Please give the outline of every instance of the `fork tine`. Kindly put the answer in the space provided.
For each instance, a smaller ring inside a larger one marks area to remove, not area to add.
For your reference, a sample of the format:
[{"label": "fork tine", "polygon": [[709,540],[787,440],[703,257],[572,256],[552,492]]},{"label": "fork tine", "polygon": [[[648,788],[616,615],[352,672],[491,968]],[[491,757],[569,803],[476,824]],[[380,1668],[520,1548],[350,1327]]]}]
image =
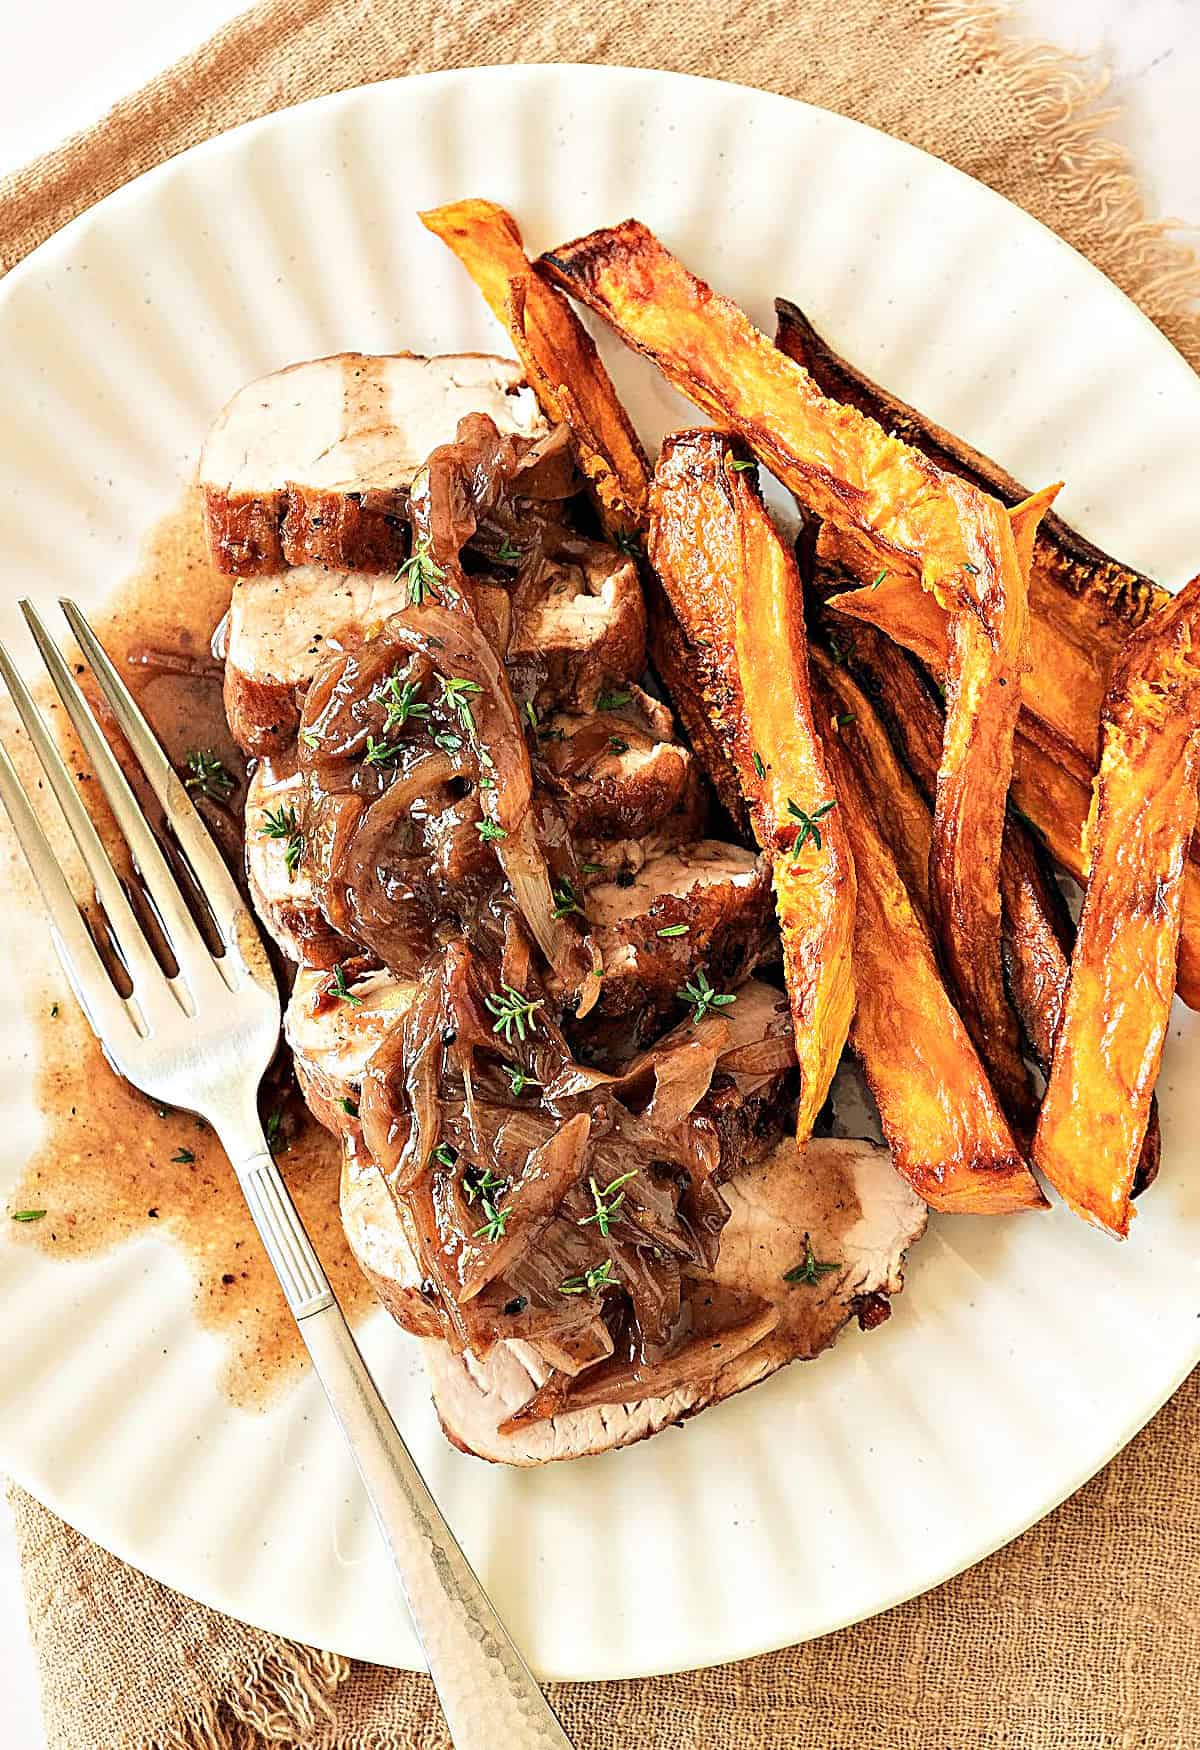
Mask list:
[{"label": "fork tine", "polygon": [[76,602],[60,597],[60,606],[128,745],[139,762],[206,897],[227,947],[233,948],[236,938],[236,921],[245,910],[241,896],[200,815],[146,719]]},{"label": "fork tine", "polygon": [[122,1039],[129,1036],[127,1030],[144,1035],[145,1029],[136,1005],[122,998],[114,987],[85,924],[51,846],[27,798],[6,748],[0,743],[0,800],[9,818],[49,915],[53,943],[75,994],[93,1031],[119,1057]]},{"label": "fork tine", "polygon": [[50,636],[32,603],[26,598],[19,603],[59,695],[96,772],[114,818],[125,837],[187,984],[195,989],[211,988],[220,977],[208,948],[183,899],[174,876],[130,786],[62,654]]},{"label": "fork tine", "polygon": [[154,957],[91,818],[81,800],[44,719],[4,646],[0,643],[0,673],[81,854],[122,957],[129,972],[141,1007],[149,1011],[166,977]]}]

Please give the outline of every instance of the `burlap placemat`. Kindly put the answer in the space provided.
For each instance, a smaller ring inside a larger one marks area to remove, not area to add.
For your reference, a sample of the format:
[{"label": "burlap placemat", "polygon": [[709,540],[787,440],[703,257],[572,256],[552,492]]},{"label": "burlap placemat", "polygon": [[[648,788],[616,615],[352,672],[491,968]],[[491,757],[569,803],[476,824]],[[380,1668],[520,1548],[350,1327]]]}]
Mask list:
[{"label": "burlap placemat", "polygon": [[[1003,39],[995,7],[972,0],[793,0],[789,4],[707,0],[658,11],[629,0],[545,0],[536,12],[504,0],[454,0],[435,16],[397,0],[273,0],[240,18],[187,60],[117,107],[101,125],[0,183],[0,267],[7,268],[102,195],[193,143],[250,118],[336,88],[433,68],[511,61],[587,60],[666,67],[763,86],[847,113],[933,151],[1012,198],[1093,258],[1200,367],[1200,264],[1145,215],[1126,155],[1105,138],[1099,88],[1054,50]],[[990,1560],[924,1598],[834,1637],[742,1664],[650,1682],[555,1686],[555,1699],[580,1750],[1181,1750],[1200,1747],[1200,1490],[1195,1461],[1199,1383],[1197,1375],[1108,1469],[1050,1518]],[[49,1750],[254,1750],[271,1743],[321,1750],[445,1750],[428,1680],[316,1653],[210,1612],[124,1566],[15,1489],[11,1495],[42,1682]],[[880,1490],[888,1489],[886,1455],[880,1455]]]}]

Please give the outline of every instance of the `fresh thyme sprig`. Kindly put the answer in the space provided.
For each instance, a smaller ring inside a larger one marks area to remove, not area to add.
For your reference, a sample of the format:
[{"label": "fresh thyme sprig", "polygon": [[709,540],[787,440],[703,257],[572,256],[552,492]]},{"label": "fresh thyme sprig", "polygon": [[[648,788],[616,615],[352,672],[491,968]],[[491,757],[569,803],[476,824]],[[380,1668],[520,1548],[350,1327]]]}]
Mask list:
[{"label": "fresh thyme sprig", "polygon": [[332,978],[327,988],[333,996],[353,1007],[361,1006],[362,998],[351,991],[347,983],[345,971],[343,964],[338,964],[333,971]]},{"label": "fresh thyme sprig", "polygon": [[497,1018],[493,1028],[493,1033],[502,1033],[506,1041],[511,1044],[514,1032],[518,1040],[524,1042],[528,1032],[537,1031],[536,1012],[544,1006],[542,999],[530,1000],[507,984],[502,984],[500,993],[485,997],[486,1008]]},{"label": "fresh thyme sprig", "polygon": [[555,920],[560,920],[573,913],[584,916],[584,911],[572,882],[565,876],[552,891],[554,903],[553,916]]},{"label": "fresh thyme sprig", "polygon": [[822,1262],[816,1258],[810,1237],[806,1232],[804,1257],[801,1263],[785,1273],[782,1279],[791,1285],[815,1285],[823,1275],[837,1271],[841,1266],[836,1262]]},{"label": "fresh thyme sprig", "polygon": [[502,1067],[504,1074],[509,1078],[510,1092],[515,1097],[520,1097],[526,1087],[534,1087],[541,1086],[540,1082],[530,1076],[519,1066],[505,1063]]},{"label": "fresh thyme sprig", "polygon": [[364,765],[380,767],[389,763],[397,758],[401,751],[401,744],[380,739],[368,733],[366,752],[364,756]]},{"label": "fresh thyme sprig", "polygon": [[435,585],[442,582],[445,576],[444,568],[435,562],[431,555],[429,539],[423,539],[416,542],[409,557],[399,568],[396,574],[396,581],[407,577],[410,605],[417,606],[424,601],[426,594],[436,595]]},{"label": "fresh thyme sprig", "polygon": [[439,675],[438,679],[442,689],[443,700],[454,709],[465,726],[472,730],[475,726],[475,719],[469,701],[470,697],[482,693],[482,686],[464,677],[447,677]]},{"label": "fresh thyme sprig", "polygon": [[788,814],[800,823],[800,830],[791,848],[791,855],[797,856],[807,843],[811,840],[818,851],[822,848],[822,837],[819,824],[837,805],[836,799],[830,799],[814,808],[811,813],[805,811],[794,800],[789,798],[787,806]]},{"label": "fresh thyme sprig", "polygon": [[595,1207],[592,1213],[578,1220],[577,1225],[584,1226],[595,1223],[604,1237],[608,1236],[611,1223],[617,1216],[625,1200],[625,1193],[622,1187],[637,1175],[637,1169],[633,1169],[613,1180],[601,1190],[594,1178],[589,1178],[589,1186]]},{"label": "fresh thyme sprig", "polygon": [[583,1274],[567,1278],[560,1285],[560,1292],[564,1294],[582,1294],[595,1295],[601,1288],[617,1285],[613,1272],[614,1267],[612,1258],[606,1258],[603,1263],[588,1269]]},{"label": "fresh thyme sprig", "polygon": [[394,672],[379,690],[378,696],[387,708],[383,729],[384,737],[392,735],[411,718],[427,718],[430,711],[429,704],[419,700],[420,683],[411,679],[401,681],[399,673]]},{"label": "fresh thyme sprig", "polygon": [[186,754],[184,782],[187,789],[218,801],[226,801],[236,786],[236,780],[212,749],[193,749]]},{"label": "fresh thyme sprig", "polygon": [[704,968],[700,967],[688,983],[676,990],[676,997],[693,1005],[693,1021],[700,1022],[711,1008],[729,1006],[737,1000],[733,993],[719,993],[711,986]]},{"label": "fresh thyme sprig", "polygon": [[506,1224],[512,1212],[510,1205],[499,1206],[490,1195],[481,1189],[481,1205],[485,1218],[483,1225],[475,1231],[473,1237],[483,1237],[492,1243],[505,1237]]},{"label": "fresh thyme sprig", "polygon": [[486,1167],[481,1170],[477,1168],[468,1169],[463,1176],[463,1187],[468,1203],[473,1204],[477,1196],[494,1199],[493,1195],[507,1184],[507,1180],[501,1176],[494,1173],[491,1168]]},{"label": "fresh thyme sprig", "polygon": [[260,835],[271,839],[285,841],[284,860],[290,877],[294,879],[303,849],[304,841],[299,829],[298,817],[294,806],[281,804],[277,809],[264,811],[262,822],[259,829]]}]

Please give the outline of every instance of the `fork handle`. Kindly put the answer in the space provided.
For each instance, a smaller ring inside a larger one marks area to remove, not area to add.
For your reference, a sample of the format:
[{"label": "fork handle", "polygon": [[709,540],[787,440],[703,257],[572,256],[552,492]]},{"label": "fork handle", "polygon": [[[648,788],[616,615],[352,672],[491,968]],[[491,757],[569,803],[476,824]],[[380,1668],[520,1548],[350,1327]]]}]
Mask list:
[{"label": "fork handle", "polygon": [[496,1612],[427,1487],[370,1374],[270,1153],[263,1150],[236,1167],[239,1181],[326,1394],[350,1450],[393,1561],[399,1583],[423,1649],[456,1750],[571,1750],[571,1744]]}]

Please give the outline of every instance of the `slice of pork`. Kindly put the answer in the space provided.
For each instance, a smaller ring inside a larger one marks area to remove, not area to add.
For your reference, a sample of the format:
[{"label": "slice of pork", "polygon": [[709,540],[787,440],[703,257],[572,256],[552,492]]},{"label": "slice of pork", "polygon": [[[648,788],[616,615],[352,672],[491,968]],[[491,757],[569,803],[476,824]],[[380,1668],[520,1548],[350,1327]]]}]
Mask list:
[{"label": "slice of pork", "polygon": [[664,819],[687,807],[700,783],[691,752],[675,739],[671,713],[666,706],[634,685],[601,695],[603,708],[589,713],[557,712],[538,728],[542,772],[575,837],[586,835],[637,838],[655,831]]},{"label": "slice of pork", "polygon": [[366,1065],[381,1041],[412,1004],[418,987],[398,980],[385,970],[377,970],[348,981],[346,999],[327,1000],[328,975],[303,968],[298,974],[284,1014],[284,1037],[292,1052],[297,1078],[306,1103],[319,1122],[332,1132],[343,1137],[358,1135],[357,1101]]},{"label": "slice of pork", "polygon": [[610,1017],[638,1014],[641,1038],[651,1038],[658,1022],[680,1007],[677,993],[702,968],[712,990],[724,994],[778,948],[769,864],[746,849],[717,840],[701,839],[651,857],[636,873],[626,872],[589,888],[586,907],[591,932],[603,958],[604,974],[598,1011]]},{"label": "slice of pork", "polygon": [[336,571],[308,563],[273,574],[235,580],[223,637],[225,710],[233,737],[247,754],[257,757],[282,755],[292,748],[300,722],[303,700],[322,656],[357,642],[374,626],[405,605],[408,598],[407,580],[392,572]]},{"label": "slice of pork", "polygon": [[[790,1124],[794,1105],[794,1071],[785,1063],[755,1068],[753,1048],[791,1043],[790,1009],[782,993],[754,978],[739,987],[737,1004],[727,1007],[728,1038],[726,1050],[739,1052],[730,1071],[719,1070],[697,1111],[712,1121],[720,1144],[719,1179],[740,1174],[770,1151]],[[316,975],[301,973],[286,1016],[287,1037],[296,1055],[297,1072],[305,1097],[319,1121],[351,1143],[358,1137],[358,1124],[345,1105],[355,1106],[365,1064],[381,1038],[380,1005],[392,1004],[399,1014],[410,1000],[411,987],[388,987],[379,973],[350,987],[364,1002],[312,1015],[312,998],[325,982]],[[422,1335],[428,1324],[428,1303],[412,1299],[420,1287],[420,1273],[412,1247],[383,1178],[360,1149],[344,1166],[341,1187],[341,1218],[351,1251],[390,1312],[408,1330]]]},{"label": "slice of pork", "polygon": [[532,699],[543,719],[557,706],[590,712],[597,697],[612,688],[626,688],[643,673],[646,665],[646,613],[637,568],[632,561],[611,548],[591,546],[579,563],[557,560],[548,565],[544,583],[511,630],[506,657],[515,696]]},{"label": "slice of pork", "polygon": [[408,553],[407,494],[412,478],[433,449],[455,440],[459,419],[471,413],[486,413],[501,431],[537,436],[548,429],[517,362],[487,355],[385,356],[346,353],[289,367],[250,384],[236,394],[218,418],[203,448],[199,472],[213,562],[225,573],[242,576],[276,572],[286,565],[316,561],[336,567],[394,570]]},{"label": "slice of pork", "polygon": [[[926,1208],[893,1170],[887,1150],[862,1140],[814,1139],[802,1153],[789,1137],[758,1164],[723,1188],[731,1209],[713,1279],[719,1288],[743,1298],[754,1297],[764,1306],[763,1333],[747,1345],[753,1326],[730,1340],[710,1339],[675,1367],[676,1381],[661,1375],[661,1394],[629,1401],[598,1403],[500,1431],[547,1378],[546,1366],[528,1344],[498,1343],[483,1362],[469,1354],[460,1358],[442,1341],[422,1345],[438,1415],[448,1438],[463,1451],[494,1462],[525,1466],[609,1451],[647,1437],[751,1386],[794,1359],[811,1359],[829,1346],[856,1311],[865,1327],[882,1321],[889,1297],[902,1289],[905,1253],[926,1229]],[[839,1266],[811,1282],[788,1282],[785,1275],[803,1266],[810,1243],[814,1260]]]},{"label": "slice of pork", "polygon": [[[306,563],[272,573],[239,578],[234,582],[229,611],[220,633],[226,712],[234,738],[248,754],[259,757],[283,753],[296,738],[305,693],[323,655],[356,643],[408,603],[409,578],[394,571],[337,570]],[[637,575],[628,561],[620,559],[611,570],[555,569],[546,580],[547,591],[511,625],[511,604],[504,590],[484,584],[477,585],[478,611],[490,639],[501,649],[507,642],[515,692],[543,714],[562,702],[579,702],[586,710],[607,689],[627,686],[645,665],[645,623]]]},{"label": "slice of pork", "polygon": [[300,817],[304,784],[293,759],[283,755],[279,760],[261,760],[249,779],[246,802],[244,854],[248,885],[255,912],[283,954],[290,960],[308,967],[331,968],[354,952],[354,946],[332,929],[319,906],[303,860],[293,856],[289,864],[289,835],[279,830]]},{"label": "slice of pork", "polygon": [[436,1337],[440,1329],[437,1311],[422,1291],[422,1275],[417,1259],[415,1240],[410,1238],[405,1219],[379,1171],[364,1149],[360,1139],[349,1133],[343,1137],[343,1159],[340,1183],[340,1216],[355,1259],[387,1312],[404,1330],[418,1337]]}]

